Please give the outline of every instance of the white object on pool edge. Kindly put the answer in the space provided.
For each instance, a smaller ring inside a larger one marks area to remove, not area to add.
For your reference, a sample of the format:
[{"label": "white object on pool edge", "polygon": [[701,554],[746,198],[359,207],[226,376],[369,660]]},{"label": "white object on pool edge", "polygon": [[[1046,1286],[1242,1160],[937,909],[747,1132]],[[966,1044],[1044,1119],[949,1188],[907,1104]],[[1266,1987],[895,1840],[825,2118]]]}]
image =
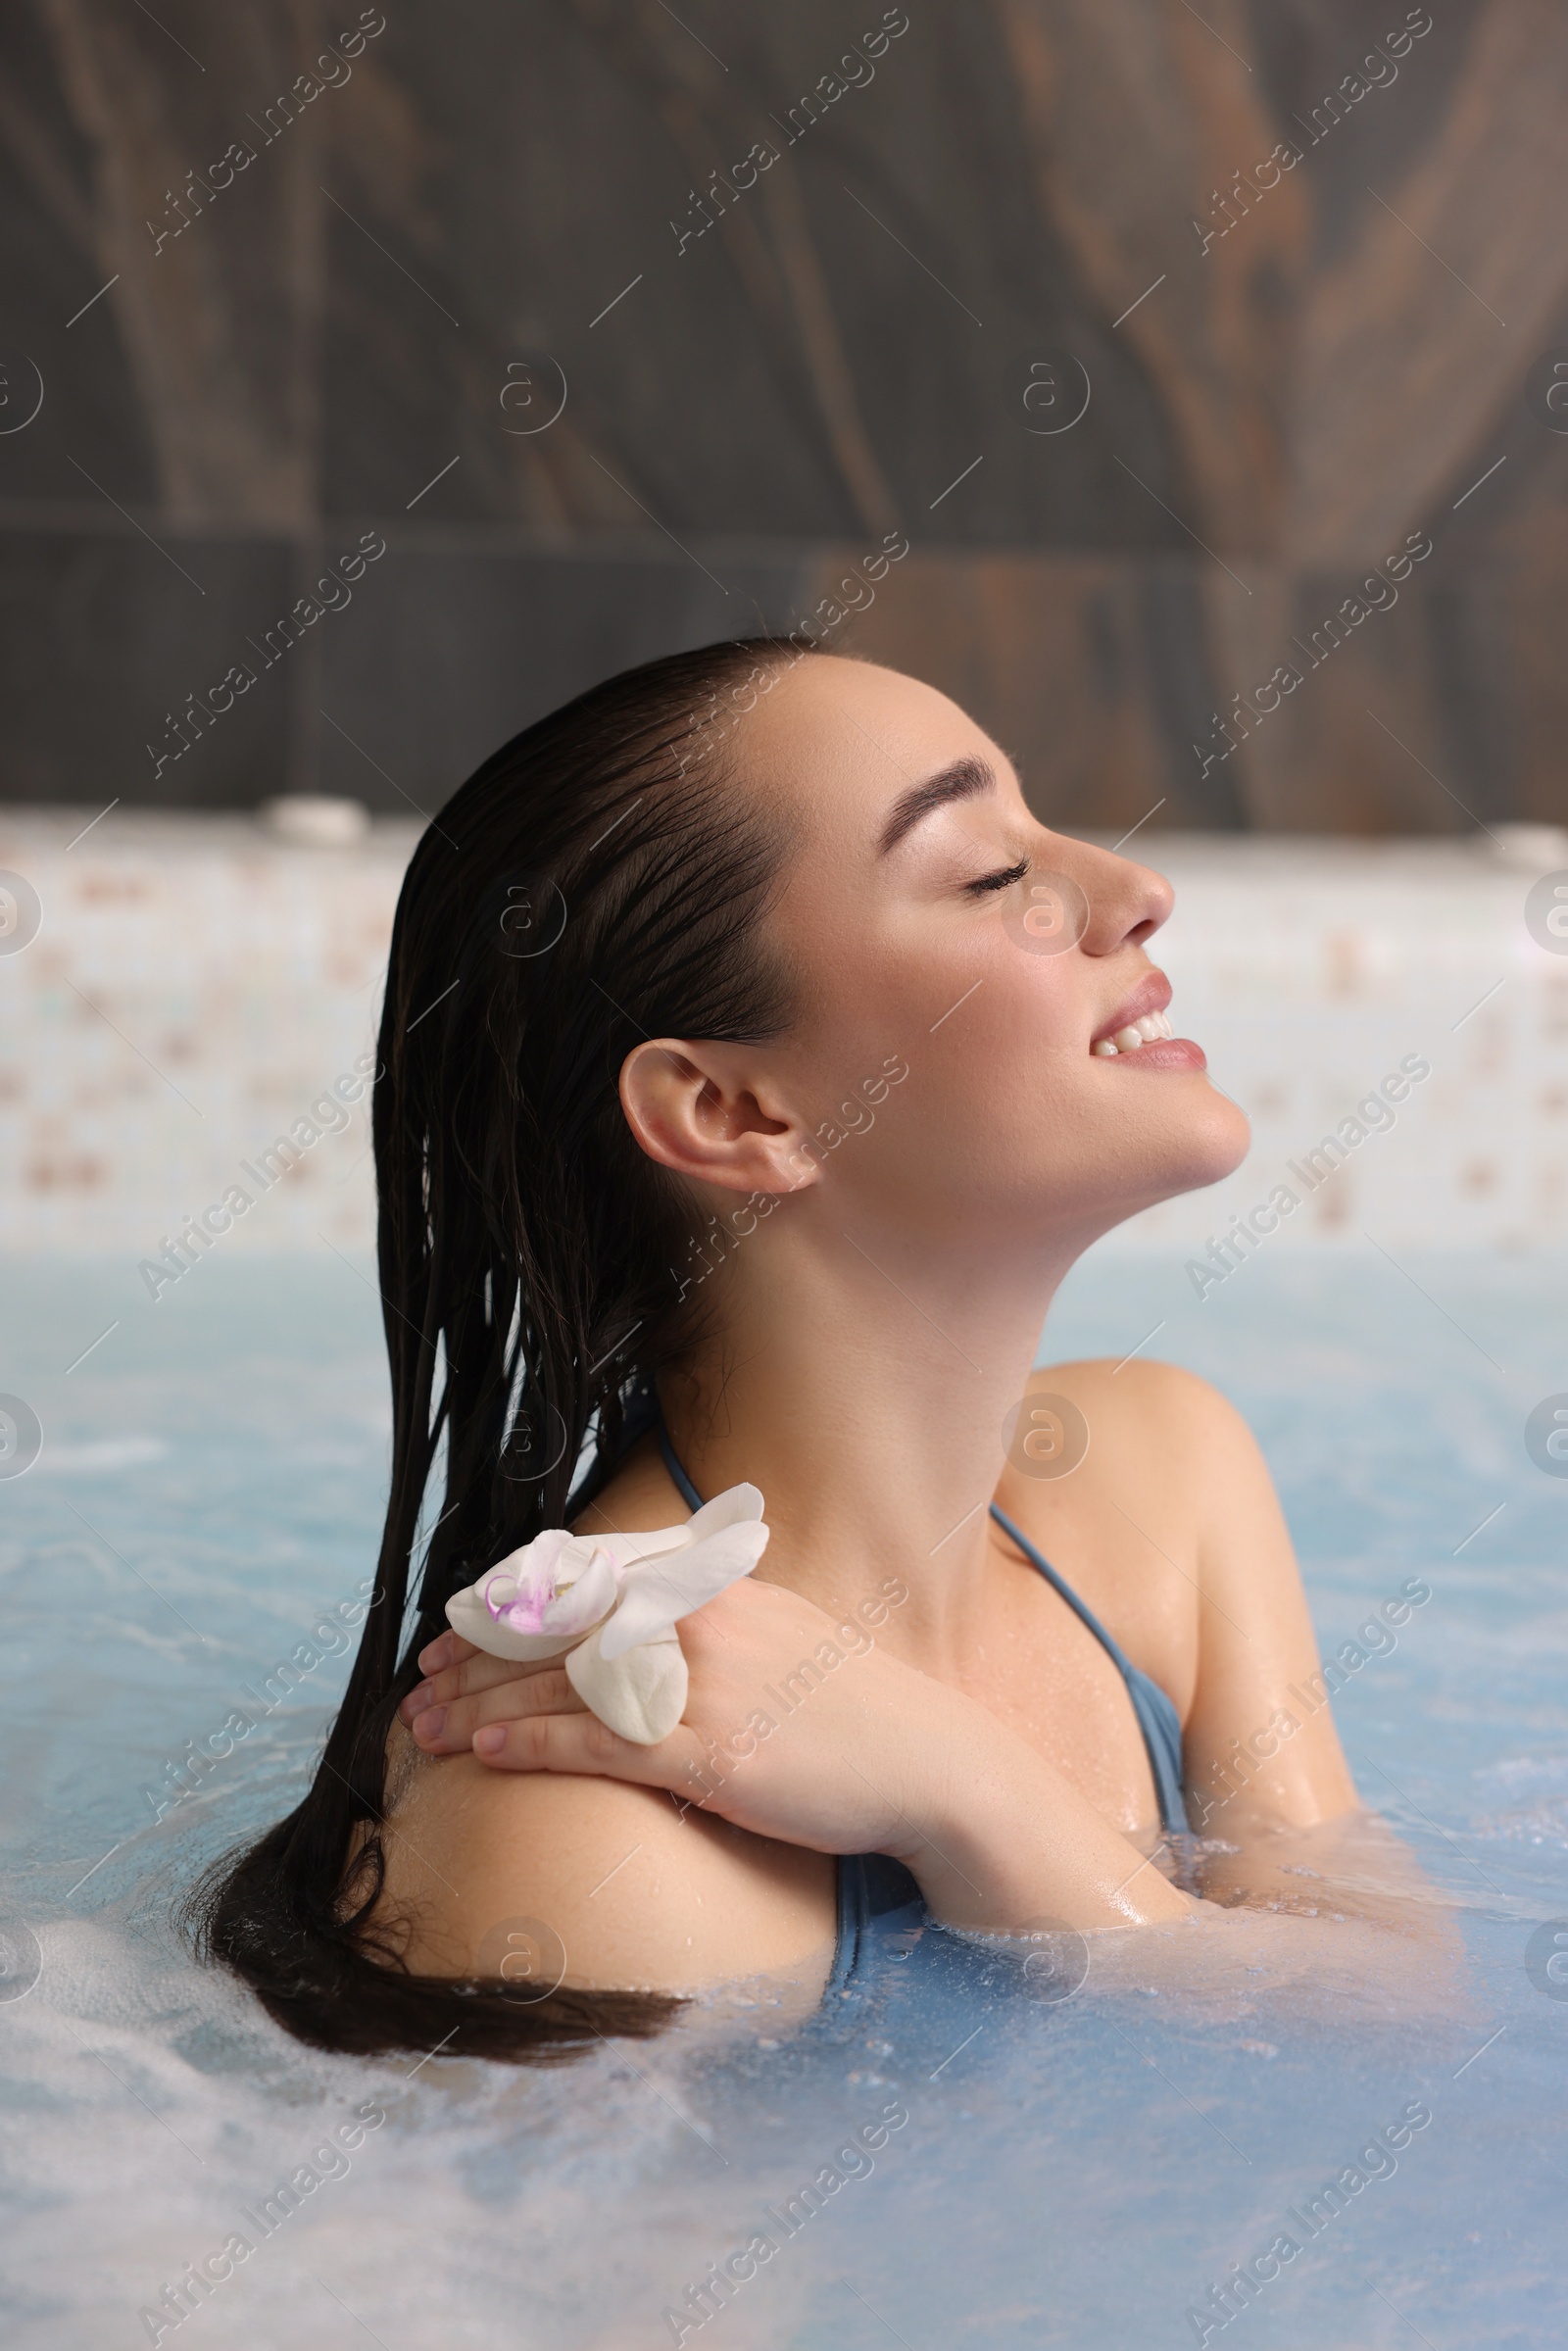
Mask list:
[{"label": "white object on pool edge", "polygon": [[760,1491],[744,1482],[711,1498],[682,1525],[651,1532],[582,1537],[552,1528],[520,1547],[448,1601],[445,1613],[454,1630],[486,1653],[525,1663],[565,1655],[566,1677],[583,1701],[609,1728],[634,1743],[655,1745],[679,1723],[688,1691],[688,1669],[673,1626],[757,1566],[769,1540]]},{"label": "white object on pool edge", "polygon": [[352,846],[362,840],[369,832],[370,816],[364,803],[344,797],[311,794],[289,794],[264,801],[256,811],[259,823],[278,839],[293,845],[321,848]]}]

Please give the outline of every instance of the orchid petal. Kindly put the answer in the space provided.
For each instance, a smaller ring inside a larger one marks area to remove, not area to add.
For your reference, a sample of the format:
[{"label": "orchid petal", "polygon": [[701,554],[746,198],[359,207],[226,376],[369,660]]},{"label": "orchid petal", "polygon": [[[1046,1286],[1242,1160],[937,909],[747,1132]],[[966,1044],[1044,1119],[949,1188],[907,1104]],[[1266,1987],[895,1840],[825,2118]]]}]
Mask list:
[{"label": "orchid petal", "polygon": [[608,1550],[618,1568],[623,1568],[641,1559],[684,1547],[689,1540],[690,1521],[674,1527],[647,1532],[610,1532],[596,1535],[590,1539],[576,1539],[589,1542],[592,1546]]},{"label": "orchid petal", "polygon": [[688,1665],[675,1636],[644,1643],[612,1665],[602,1652],[603,1633],[599,1630],[571,1651],[564,1668],[568,1681],[592,1712],[618,1736],[640,1745],[654,1745],[669,1736],[679,1722],[688,1696]]},{"label": "orchid petal", "polygon": [[755,1521],[731,1524],[683,1552],[628,1569],[619,1605],[605,1633],[603,1652],[607,1660],[615,1660],[639,1643],[663,1638],[681,1618],[694,1612],[756,1567],[768,1542],[768,1528]]},{"label": "orchid petal", "polygon": [[541,1604],[552,1595],[564,1556],[571,1548],[571,1538],[563,1530],[551,1529],[512,1554],[500,1564],[515,1577],[520,1587]]},{"label": "orchid petal", "polygon": [[588,1563],[578,1578],[549,1601],[542,1611],[540,1629],[548,1633],[584,1634],[606,1617],[614,1606],[620,1589],[615,1564],[606,1549],[596,1547]]},{"label": "orchid petal", "polygon": [[730,1525],[762,1522],[764,1503],[760,1491],[749,1483],[742,1482],[716,1495],[699,1507],[682,1531],[693,1543],[701,1542],[712,1534]]}]

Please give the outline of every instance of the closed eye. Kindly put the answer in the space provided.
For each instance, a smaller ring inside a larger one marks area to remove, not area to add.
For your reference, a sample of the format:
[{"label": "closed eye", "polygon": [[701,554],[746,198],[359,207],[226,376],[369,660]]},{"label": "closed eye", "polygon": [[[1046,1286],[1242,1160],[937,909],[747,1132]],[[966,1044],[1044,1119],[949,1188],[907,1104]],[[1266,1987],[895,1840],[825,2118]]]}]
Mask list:
[{"label": "closed eye", "polygon": [[1001,891],[1025,877],[1030,869],[1030,859],[1026,857],[1012,865],[965,885],[966,894],[978,896]]}]

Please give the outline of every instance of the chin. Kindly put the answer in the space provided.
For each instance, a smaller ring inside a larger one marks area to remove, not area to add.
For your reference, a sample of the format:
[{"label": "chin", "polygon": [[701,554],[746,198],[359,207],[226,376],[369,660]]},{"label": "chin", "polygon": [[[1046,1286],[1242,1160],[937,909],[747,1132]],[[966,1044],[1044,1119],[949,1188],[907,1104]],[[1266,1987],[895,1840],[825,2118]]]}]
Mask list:
[{"label": "chin", "polygon": [[1250,1123],[1241,1107],[1205,1080],[1200,1080],[1180,1121],[1174,1119],[1152,1143],[1135,1197],[1118,1210],[1113,1220],[1119,1222],[1162,1200],[1214,1186],[1235,1172],[1247,1157],[1251,1142]]},{"label": "chin", "polygon": [[1206,1083],[1202,1113],[1197,1123],[1195,1159],[1201,1172],[1195,1172],[1179,1189],[1197,1189],[1220,1181],[1236,1171],[1247,1157],[1251,1144],[1251,1130],[1246,1114],[1233,1100]]},{"label": "chin", "polygon": [[[998,1217],[1007,1229],[1021,1228],[1033,1241],[1072,1233],[1079,1247],[1165,1200],[1220,1183],[1244,1162],[1251,1144],[1250,1128],[1244,1110],[1199,1072],[1152,1072],[1128,1078],[1129,1092],[1111,1117],[1103,1117],[1103,1097],[1093,1105],[1098,1115],[1071,1121],[1077,1129],[1065,1164],[1049,1147],[1059,1138],[1041,1136],[1037,1102],[1026,1105],[1029,1132],[1005,1131],[1001,1141],[1001,1162],[1028,1172],[1021,1190],[990,1195],[985,1211],[986,1229],[995,1235]],[[944,1193],[940,1215],[951,1217],[952,1196]],[[968,1169],[969,1186],[980,1171]]]}]

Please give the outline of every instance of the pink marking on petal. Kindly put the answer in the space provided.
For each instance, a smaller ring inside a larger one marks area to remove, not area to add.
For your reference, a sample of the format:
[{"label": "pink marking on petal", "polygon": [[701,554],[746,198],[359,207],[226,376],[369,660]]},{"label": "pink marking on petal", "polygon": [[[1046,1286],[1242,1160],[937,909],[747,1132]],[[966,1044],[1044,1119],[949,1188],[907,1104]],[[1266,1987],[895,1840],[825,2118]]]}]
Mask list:
[{"label": "pink marking on petal", "polygon": [[[495,1621],[522,1634],[540,1632],[543,1608],[554,1595],[553,1588],[541,1595],[523,1592],[511,1573],[498,1578],[495,1574],[485,1580],[479,1590],[487,1611]],[[513,1587],[513,1595],[509,1600],[498,1603],[492,1596],[492,1585],[498,1580]]]}]

